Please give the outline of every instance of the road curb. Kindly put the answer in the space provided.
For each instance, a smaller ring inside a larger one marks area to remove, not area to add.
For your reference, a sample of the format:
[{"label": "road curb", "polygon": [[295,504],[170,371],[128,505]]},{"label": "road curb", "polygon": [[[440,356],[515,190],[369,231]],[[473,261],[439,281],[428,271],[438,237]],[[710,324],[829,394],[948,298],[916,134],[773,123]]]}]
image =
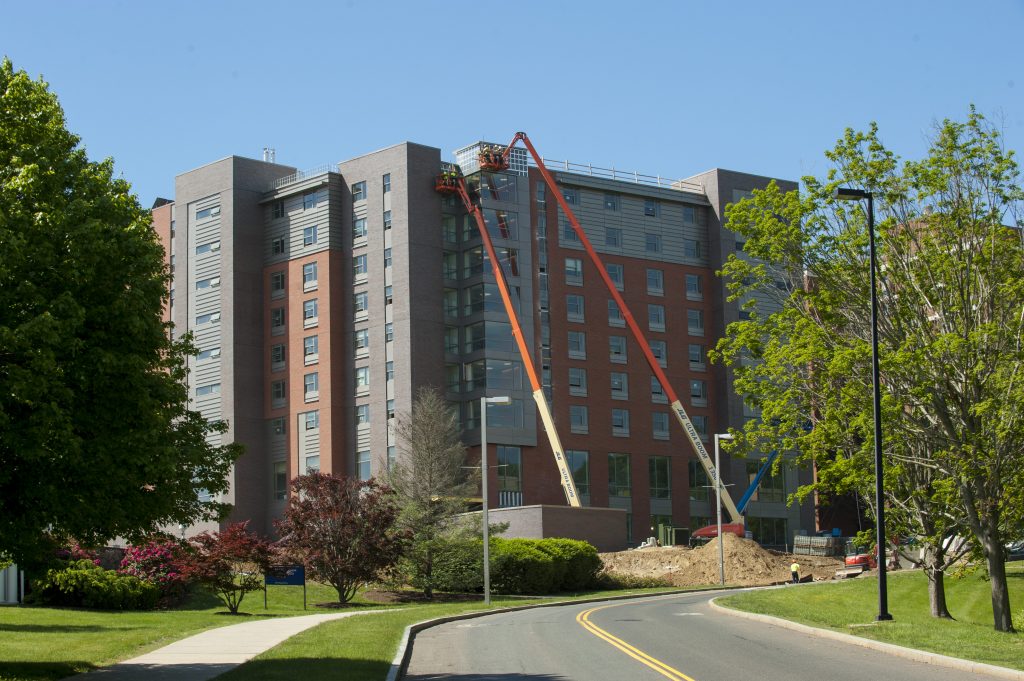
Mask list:
[{"label": "road curb", "polygon": [[412,653],[415,635],[428,628],[455,621],[466,620],[497,614],[542,608],[630,599],[652,598],[685,594],[699,594],[731,589],[736,587],[724,587],[711,589],[691,590],[677,590],[646,594],[630,594],[551,602],[478,611],[428,620],[412,624],[406,627],[401,640],[386,677],[386,681],[400,681],[405,676]]},{"label": "road curb", "polygon": [[1019,681],[1024,681],[1024,672],[1012,669],[919,650],[856,636],[828,629],[813,627],[777,617],[748,612],[716,604],[717,598],[713,598],[708,602],[712,608],[724,614],[769,624],[814,636],[843,642],[883,652],[903,658],[932,665]]}]

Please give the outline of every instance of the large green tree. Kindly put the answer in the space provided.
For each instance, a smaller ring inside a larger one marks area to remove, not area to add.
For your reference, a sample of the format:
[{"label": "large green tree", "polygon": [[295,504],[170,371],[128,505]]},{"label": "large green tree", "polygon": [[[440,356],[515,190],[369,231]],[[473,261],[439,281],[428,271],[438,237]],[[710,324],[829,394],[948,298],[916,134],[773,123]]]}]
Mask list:
[{"label": "large green tree", "polygon": [[188,409],[185,357],[194,350],[186,340],[173,341],[161,315],[169,281],[161,246],[128,183],[114,178],[112,161],[90,162],[77,137],[66,129],[63,110],[45,82],[32,79],[5,59],[0,66],[0,554],[21,561],[31,559],[43,534],[73,536],[83,543],[97,543],[116,536],[134,537],[165,523],[187,523],[222,513],[219,504],[199,502],[197,491],[221,492],[238,448],[210,446],[206,436],[225,428]]},{"label": "large green tree", "polygon": [[941,577],[957,554],[949,552],[951,536],[964,532],[988,563],[995,628],[1013,630],[1004,567],[1005,532],[1021,516],[1024,475],[1024,252],[1017,220],[1023,196],[1013,154],[1002,149],[1000,135],[973,110],[965,122],[945,121],[936,127],[927,156],[919,162],[902,162],[883,146],[874,126],[865,134],[849,131],[827,155],[833,166],[825,179],[805,178],[803,193],[783,193],[773,186],[729,208],[729,227],[746,237],[745,256],[731,258],[724,268],[736,299],[775,298],[774,308],[750,306],[751,320],[731,324],[716,356],[735,366],[738,390],[763,411],[761,420],[747,424],[739,445],[745,448],[780,446],[797,451],[818,469],[816,488],[829,492],[858,491],[872,504],[873,436],[867,206],[836,201],[834,189],[849,186],[874,192],[879,266],[879,328],[886,490],[891,533],[910,533],[923,540],[934,614],[947,617]]}]

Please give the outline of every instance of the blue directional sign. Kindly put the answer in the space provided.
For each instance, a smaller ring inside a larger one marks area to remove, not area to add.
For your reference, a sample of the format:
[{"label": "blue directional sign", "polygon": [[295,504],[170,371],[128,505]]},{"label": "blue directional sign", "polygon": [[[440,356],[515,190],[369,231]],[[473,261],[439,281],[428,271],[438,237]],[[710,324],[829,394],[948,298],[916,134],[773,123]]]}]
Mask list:
[{"label": "blue directional sign", "polygon": [[284,585],[305,586],[305,575],[304,566],[300,565],[277,565],[268,567],[265,576],[265,585]]}]

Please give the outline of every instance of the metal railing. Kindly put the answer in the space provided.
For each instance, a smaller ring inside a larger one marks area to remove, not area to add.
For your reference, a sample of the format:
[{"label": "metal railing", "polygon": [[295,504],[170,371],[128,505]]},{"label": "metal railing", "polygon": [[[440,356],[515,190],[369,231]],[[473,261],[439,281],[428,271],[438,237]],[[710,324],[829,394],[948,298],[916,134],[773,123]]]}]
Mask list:
[{"label": "metal railing", "polygon": [[302,180],[329,172],[339,172],[337,164],[331,163],[325,163],[310,169],[299,171],[293,174],[274,180],[271,185],[271,189],[276,189]]},{"label": "metal railing", "polygon": [[[586,164],[543,158],[542,160],[549,170],[558,171],[620,181],[632,182],[638,184],[688,192],[705,193],[702,185],[696,182],[666,178],[659,175],[648,175],[633,171],[625,171],[612,168],[604,168]],[[531,158],[530,165],[536,166]]]}]

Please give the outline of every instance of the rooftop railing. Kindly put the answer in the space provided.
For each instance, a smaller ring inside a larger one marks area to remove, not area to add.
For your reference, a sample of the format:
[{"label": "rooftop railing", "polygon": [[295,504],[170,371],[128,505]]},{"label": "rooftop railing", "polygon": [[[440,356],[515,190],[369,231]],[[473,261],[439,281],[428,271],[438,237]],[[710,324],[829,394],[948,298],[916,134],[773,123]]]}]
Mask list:
[{"label": "rooftop railing", "polygon": [[[704,194],[704,188],[699,183],[683,180],[666,178],[659,175],[648,175],[633,171],[625,171],[612,168],[604,168],[586,164],[542,158],[547,169],[619,181],[623,181],[675,190],[700,193]],[[530,164],[535,165],[531,158]]]},{"label": "rooftop railing", "polygon": [[276,189],[302,180],[329,172],[338,172],[338,168],[337,164],[329,163],[325,163],[310,169],[299,171],[291,175],[279,178],[273,181],[270,189]]}]

